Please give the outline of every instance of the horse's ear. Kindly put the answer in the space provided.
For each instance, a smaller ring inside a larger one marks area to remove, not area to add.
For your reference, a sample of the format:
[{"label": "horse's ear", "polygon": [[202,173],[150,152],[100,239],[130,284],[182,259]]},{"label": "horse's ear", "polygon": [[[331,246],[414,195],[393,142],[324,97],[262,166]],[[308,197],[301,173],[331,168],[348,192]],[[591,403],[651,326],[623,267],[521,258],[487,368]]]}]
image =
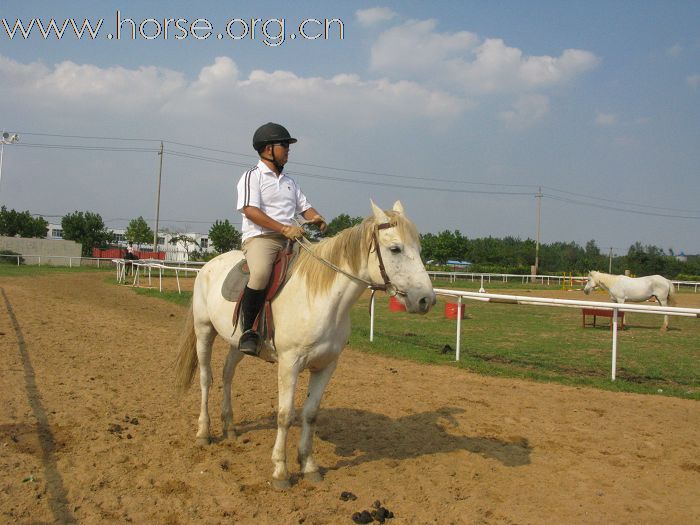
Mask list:
[{"label": "horse's ear", "polygon": [[378,224],[381,224],[389,222],[389,218],[388,217],[383,210],[382,210],[370,199],[374,217]]},{"label": "horse's ear", "polygon": [[400,215],[405,215],[403,206],[399,200],[398,200],[394,203],[393,210],[393,211],[397,212]]}]

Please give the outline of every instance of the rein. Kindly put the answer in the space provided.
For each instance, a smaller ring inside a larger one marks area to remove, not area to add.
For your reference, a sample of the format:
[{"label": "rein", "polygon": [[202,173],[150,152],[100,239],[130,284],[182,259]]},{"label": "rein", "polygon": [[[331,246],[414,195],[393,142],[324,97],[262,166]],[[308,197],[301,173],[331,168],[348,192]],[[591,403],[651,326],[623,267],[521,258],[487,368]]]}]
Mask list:
[{"label": "rein", "polygon": [[300,247],[317,260],[333,270],[344,275],[350,279],[363,284],[372,290],[373,295],[377,291],[384,291],[391,296],[399,295],[406,296],[406,293],[397,289],[395,285],[391,283],[390,279],[385,269],[377,236],[377,231],[393,227],[391,223],[383,223],[376,226],[372,234],[373,248],[377,255],[380,273],[384,282],[383,284],[374,283],[351,274],[347,272],[325,259],[315,254],[314,251],[305,243],[310,243],[306,237],[302,237],[305,242],[299,242]]}]

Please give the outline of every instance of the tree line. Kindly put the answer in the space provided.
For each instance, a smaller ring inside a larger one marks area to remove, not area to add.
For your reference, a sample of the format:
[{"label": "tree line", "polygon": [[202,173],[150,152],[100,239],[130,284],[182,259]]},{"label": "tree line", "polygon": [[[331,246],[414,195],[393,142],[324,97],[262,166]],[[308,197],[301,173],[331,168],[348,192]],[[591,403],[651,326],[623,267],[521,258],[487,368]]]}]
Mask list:
[{"label": "tree line", "polygon": [[[671,250],[667,253],[662,248],[637,242],[629,247],[625,255],[612,256],[601,251],[593,239],[581,246],[574,242],[543,243],[539,246],[539,274],[557,274],[568,272],[580,275],[594,269],[619,274],[628,270],[635,275],[660,274],[672,279],[700,279],[700,256],[688,256],[686,261],[679,260]],[[468,261],[468,271],[490,273],[529,274],[531,266],[535,264],[536,242],[531,239],[522,240],[511,236],[500,238],[491,237],[469,238],[457,230],[446,230],[436,234],[428,233],[421,235],[422,257],[431,267],[449,269],[448,260]],[[64,216],[61,221],[64,239],[76,241],[82,245],[82,256],[91,256],[93,247],[106,248],[115,241],[115,234],[106,227],[100,213],[76,211]],[[29,211],[19,212],[2,207],[0,211],[0,235],[44,238],[48,231],[48,223],[43,217],[33,217]],[[208,233],[209,241],[217,254],[241,248],[241,233],[227,219],[213,223]],[[124,235],[126,240],[138,246],[153,244],[154,233],[143,217],[139,216],[129,222]],[[340,214],[329,222],[325,235],[314,229],[306,229],[311,240],[332,236],[345,229],[360,223],[364,218]],[[206,258],[195,239],[183,233],[172,233],[170,243],[182,243],[192,258]]]}]

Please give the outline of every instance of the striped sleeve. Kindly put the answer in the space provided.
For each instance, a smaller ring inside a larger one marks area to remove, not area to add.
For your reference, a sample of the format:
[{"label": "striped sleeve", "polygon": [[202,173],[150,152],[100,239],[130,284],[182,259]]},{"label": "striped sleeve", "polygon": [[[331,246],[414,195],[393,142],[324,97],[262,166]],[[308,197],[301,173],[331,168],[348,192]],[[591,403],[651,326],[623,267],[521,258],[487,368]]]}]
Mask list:
[{"label": "striped sleeve", "polygon": [[240,211],[247,206],[261,207],[259,170],[255,168],[247,171],[241,176],[237,186],[237,210]]}]

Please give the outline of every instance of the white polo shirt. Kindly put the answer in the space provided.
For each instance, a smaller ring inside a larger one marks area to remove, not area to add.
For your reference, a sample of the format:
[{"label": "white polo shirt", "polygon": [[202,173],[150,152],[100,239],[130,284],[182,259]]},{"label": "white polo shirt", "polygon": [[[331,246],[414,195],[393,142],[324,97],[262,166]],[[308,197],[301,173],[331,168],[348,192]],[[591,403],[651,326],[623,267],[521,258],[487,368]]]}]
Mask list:
[{"label": "white polo shirt", "polygon": [[[278,177],[264,162],[260,161],[256,166],[242,175],[237,185],[237,209],[242,213],[243,208],[247,206],[253,206],[258,208],[271,218],[285,225],[292,225],[295,215],[300,214],[312,207],[294,180],[283,173]],[[274,231],[257,225],[242,214],[242,240]]]}]

